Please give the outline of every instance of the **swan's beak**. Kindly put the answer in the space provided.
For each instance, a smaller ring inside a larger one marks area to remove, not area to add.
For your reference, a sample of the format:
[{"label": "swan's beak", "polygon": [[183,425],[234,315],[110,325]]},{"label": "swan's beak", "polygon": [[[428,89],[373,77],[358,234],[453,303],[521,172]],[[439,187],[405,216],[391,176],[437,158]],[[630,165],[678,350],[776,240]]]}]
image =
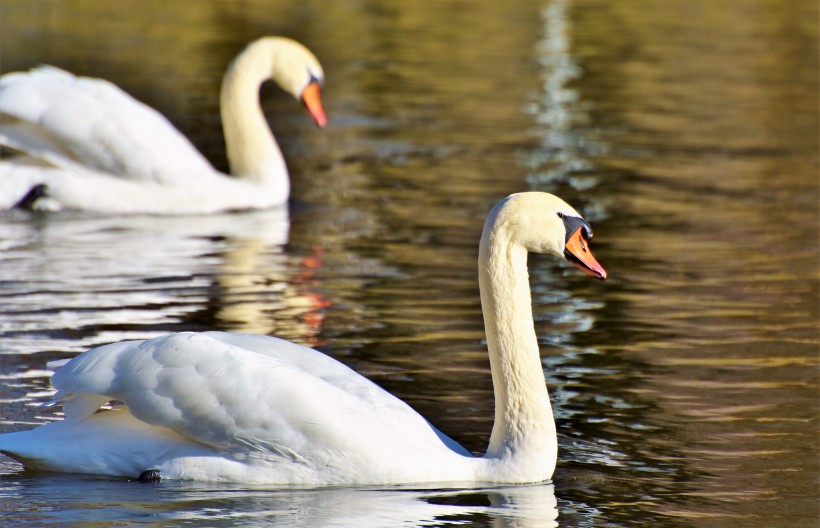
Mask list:
[{"label": "swan's beak", "polygon": [[301,99],[305,105],[316,124],[321,128],[325,126],[327,122],[326,116],[322,106],[320,94],[321,90],[318,82],[314,81],[309,83],[302,93]]},{"label": "swan's beak", "polygon": [[607,274],[603,267],[599,264],[589,249],[587,241],[584,237],[583,232],[583,228],[579,227],[567,240],[565,246],[565,258],[578,268],[590,275],[602,280],[606,279]]}]

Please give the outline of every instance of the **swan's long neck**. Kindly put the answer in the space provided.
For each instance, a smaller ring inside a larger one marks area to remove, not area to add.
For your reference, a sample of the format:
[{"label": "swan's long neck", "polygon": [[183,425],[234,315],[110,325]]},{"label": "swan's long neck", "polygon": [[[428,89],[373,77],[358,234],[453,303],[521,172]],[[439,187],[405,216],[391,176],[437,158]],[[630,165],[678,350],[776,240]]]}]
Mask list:
[{"label": "swan's long neck", "polygon": [[479,256],[479,277],[482,303],[495,397],[495,421],[486,458],[500,460],[499,470],[529,473],[547,478],[553,473],[556,457],[556,439],[555,426],[541,363],[536,335],[534,331],[527,266],[527,250],[511,238],[504,227],[492,226],[489,219],[481,241]]},{"label": "swan's long neck", "polygon": [[231,64],[223,79],[220,97],[222,122],[231,174],[237,177],[263,185],[275,187],[275,192],[283,192],[286,198],[289,192],[288,174],[283,156],[266,121],[259,102],[259,89],[261,84],[270,78],[275,58],[275,44],[262,40],[249,45]]}]

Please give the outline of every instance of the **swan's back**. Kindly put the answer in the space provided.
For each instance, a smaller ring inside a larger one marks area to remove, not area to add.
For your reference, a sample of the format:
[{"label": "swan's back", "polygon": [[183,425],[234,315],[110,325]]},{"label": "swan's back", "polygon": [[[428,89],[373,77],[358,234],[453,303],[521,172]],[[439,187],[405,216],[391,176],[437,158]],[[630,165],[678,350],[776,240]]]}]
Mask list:
[{"label": "swan's back", "polygon": [[337,361],[317,351],[273,337],[209,332],[172,334],[144,341],[123,342],[92,349],[59,368],[51,381],[57,390],[51,404],[63,404],[67,423],[83,424],[96,421],[95,411],[110,400],[124,402],[130,414],[151,427],[167,429],[232,460],[246,461],[257,457],[268,474],[261,480],[308,484],[353,482],[405,480],[409,472],[431,472],[446,459],[462,459],[470,454],[431,425],[405,403]]},{"label": "swan's back", "polygon": [[19,151],[53,166],[79,173],[96,172],[139,181],[149,181],[167,184],[179,184],[196,175],[213,173],[214,169],[183,135],[160,113],[133,98],[113,84],[101,79],[79,77],[52,66],[42,66],[29,71],[5,75],[0,80],[0,144]]}]

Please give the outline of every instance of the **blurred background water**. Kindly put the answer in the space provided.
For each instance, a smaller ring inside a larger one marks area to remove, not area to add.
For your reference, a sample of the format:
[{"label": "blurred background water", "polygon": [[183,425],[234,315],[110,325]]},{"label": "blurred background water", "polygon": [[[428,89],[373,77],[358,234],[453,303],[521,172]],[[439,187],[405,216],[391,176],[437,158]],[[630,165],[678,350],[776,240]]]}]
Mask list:
[{"label": "blurred background water", "polygon": [[147,485],[106,478],[27,473],[11,460],[0,458],[0,511],[9,525],[85,524],[356,526],[432,526],[472,522],[476,526],[817,526],[819,301],[818,10],[816,3],[796,0],[680,1],[524,0],[512,3],[483,0],[211,1],[6,0],[0,4],[0,73],[49,63],[80,74],[106,78],[167,115],[220,169],[227,169],[218,111],[218,86],[227,63],[246,42],[265,33],[291,36],[311,47],[327,71],[324,99],[331,125],[318,131],[298,104],[274,88],[262,88],[262,104],[291,169],[294,190],[290,210],[177,218],[2,213],[0,221],[0,432],[22,429],[58,417],[36,406],[49,396],[47,361],[71,356],[93,345],[174,331],[216,329],[274,334],[319,348],[387,387],[476,454],[488,444],[493,406],[476,279],[477,242],[486,211],[504,194],[525,190],[554,191],[581,210],[595,228],[594,250],[611,277],[601,284],[548,257],[530,261],[536,327],[559,429],[559,462],[553,484],[487,489],[429,488],[296,490],[169,482]]}]

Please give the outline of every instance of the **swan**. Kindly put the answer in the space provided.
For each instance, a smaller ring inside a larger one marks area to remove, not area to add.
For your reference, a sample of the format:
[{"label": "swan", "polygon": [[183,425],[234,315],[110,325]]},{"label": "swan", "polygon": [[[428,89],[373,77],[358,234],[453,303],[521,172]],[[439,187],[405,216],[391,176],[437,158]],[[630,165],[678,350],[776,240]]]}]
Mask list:
[{"label": "swan", "polygon": [[33,469],[123,476],[145,480],[186,479],[309,486],[462,482],[531,483],[550,479],[558,456],[556,433],[533,323],[527,267],[527,252],[549,253],[566,260],[598,279],[606,279],[606,272],[589,250],[590,226],[572,207],[550,193],[526,192],[507,196],[489,212],[479,247],[479,281],[495,400],[495,418],[488,449],[482,457],[474,456],[393,395],[341,363],[313,349],[269,336],[218,332],[177,333],[149,339],[116,343],[94,348],[56,367],[52,382],[57,391],[46,405],[62,405],[66,418],[29,430],[0,435],[0,451]]},{"label": "swan", "polygon": [[220,105],[228,160],[233,177],[218,172],[164,116],[105,80],[77,76],[52,66],[41,66],[26,72],[15,72],[0,77],[0,144],[22,154],[0,162],[0,210],[20,206],[44,210],[76,209],[107,213],[181,214],[204,214],[222,211],[271,208],[286,203],[290,188],[286,164],[259,105],[259,86],[269,79],[304,103],[316,124],[321,128],[327,123],[319,92],[325,75],[315,56],[301,44],[283,37],[264,37],[249,43],[229,65],[221,86]]}]

